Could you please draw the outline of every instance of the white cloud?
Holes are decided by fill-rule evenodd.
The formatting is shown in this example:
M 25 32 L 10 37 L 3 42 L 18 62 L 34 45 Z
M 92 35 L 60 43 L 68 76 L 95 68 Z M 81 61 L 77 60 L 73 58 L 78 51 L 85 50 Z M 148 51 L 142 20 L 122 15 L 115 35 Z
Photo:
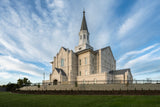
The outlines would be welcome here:
M 105 31 L 104 32 L 100 32 L 98 35 L 98 38 L 92 43 L 95 44 L 96 44 L 96 49 L 100 49 L 104 47 L 109 46 L 110 42 L 109 44 L 110 40 L 110 36 L 109 38 L 110 35 L 109 32 Z
M 73 47 L 75 42 L 73 38 L 76 38 L 75 33 L 73 33 L 73 26 L 70 26 L 70 25 L 67 19 L 68 19 L 68 13 L 66 12 L 65 5 L 68 5 L 62 1 L 54 1 L 50 3 L 47 0 L 46 5 L 46 7 L 44 8 L 39 0 L 35 0 L 35 6 L 36 12 L 32 10 L 32 13 L 30 6 L 25 5 L 21 5 L 23 1 L 19 2 L 15 1 L 16 7 L 16 8 L 13 7 L 9 4 L 13 1 L 9 1 L 8 3 L 4 3 L 4 4 L 6 8 L 1 8 L 0 6 L 0 14 L 1 12 L 0 19 L 0 53 L 3 55 L 0 55 L 0 65 L 1 65 L 0 69 L 4 71 L 7 71 L 3 73 L 3 77 L 7 79 L 10 76 L 6 77 L 6 72 L 10 70 L 11 74 L 13 74 L 15 70 L 16 71 L 29 74 L 33 76 L 36 76 L 41 77 L 43 72 L 52 72 L 50 71 L 45 71 L 44 69 L 48 69 L 48 65 L 50 67 L 50 62 L 55 54 L 59 51 L 57 51 L 61 46 L 65 46 L 67 48 Z M 45 64 L 45 67 L 43 68 L 41 66 L 37 66 L 31 63 L 31 62 Z M 37 80 L 38 81 L 43 78 L 36 78 L 32 79 L 33 81 Z M 72 31 L 68 29 L 72 27 Z M 78 37 L 78 33 L 76 32 L 76 33 Z M 24 62 L 27 61 L 28 63 Z M 39 14 L 36 13 L 39 12 Z
M 43 13 L 42 17 L 37 15 L 35 12 L 30 13 L 28 9 L 23 7 L 20 2 L 16 3 L 18 6 L 17 5 L 17 10 L 8 5 L 8 9 L 7 7 L 4 14 L 4 9 L 0 10 L 3 15 L 3 16 L 0 20 L 1 25 L 0 28 L 0 36 L 1 41 L 0 45 L 2 48 L 3 46 L 5 51 L 3 51 L 4 54 L 8 54 L 14 56 L 20 56 L 18 57 L 24 60 L 44 62 L 49 62 L 53 56 L 53 55 L 57 53 L 57 48 L 59 48 L 63 45 L 71 46 L 68 42 L 73 40 L 67 38 L 66 33 L 68 36 L 68 32 L 67 29 L 62 31 L 59 29 L 64 29 L 63 24 L 61 23 L 66 23 L 65 14 L 63 11 L 64 9 L 63 1 L 54 1 L 54 8 L 53 5 L 51 11 L 51 16 L 48 17 L 47 14 L 50 14 L 50 12 L 45 9 L 41 7 L 42 3 L 38 0 L 36 0 L 35 2 L 36 6 L 36 10 L 37 9 L 39 13 Z M 63 14 L 60 13 L 63 12 Z M 10 17 L 7 16 L 9 15 Z
M 134 31 L 132 30 L 139 28 L 137 27 L 148 19 L 148 17 L 152 16 L 154 8 L 155 10 L 156 8 L 154 7 L 158 6 L 158 3 L 156 2 L 152 2 L 148 1 L 144 2 L 142 1 L 138 1 L 136 4 L 131 10 L 126 17 L 124 21 L 120 26 L 117 35 L 118 33 L 118 38 L 121 38 L 128 35 L 126 34 L 129 32 L 136 33 L 131 31 Z
M 133 74 L 135 76 L 139 75 L 143 75 L 147 73 L 150 73 L 151 75 L 151 73 L 160 71 L 160 66 L 158 67 L 150 70 L 140 71 L 142 72 L 137 72 Z
M 0 56 L 0 67 L 1 65 L 0 69 L 2 70 L 9 71 L 17 71 L 25 73 L 36 76 L 41 76 L 44 71 L 44 69 L 36 66 L 32 64 L 26 63 L 23 62 L 10 56 Z
M 140 65 L 138 64 L 143 65 L 145 63 L 157 60 L 158 60 L 160 59 L 156 57 L 158 56 L 153 55 L 155 54 L 153 53 L 160 52 L 160 48 L 156 48 L 158 49 L 155 49 L 148 53 L 144 55 L 137 57 L 139 58 L 132 59 L 125 64 L 124 67 L 124 68 L 133 67 L 133 66 L 136 67 L 136 65 Z
M 139 21 L 140 23 L 143 16 L 144 12 L 145 11 L 138 11 L 138 12 L 134 14 L 134 15 L 130 17 L 121 25 L 119 31 L 118 32 L 120 39 L 122 37 L 128 32 L 132 29 L 138 24 L 139 24 Z
M 20 74 L 12 73 L 13 74 L 6 72 L 0 72 L 0 78 L 5 79 L 11 79 L 12 78 L 13 79 L 24 78 L 24 77 L 29 78 L 27 77 L 29 76 Z
M 128 58 L 131 57 L 129 58 L 136 56 L 138 54 L 144 53 L 145 52 L 157 46 L 159 44 L 155 44 L 150 46 L 149 46 L 141 50 L 132 51 L 125 53 L 121 58 L 120 56 L 120 60 L 119 58 L 117 62 L 119 64 L 124 61 Z

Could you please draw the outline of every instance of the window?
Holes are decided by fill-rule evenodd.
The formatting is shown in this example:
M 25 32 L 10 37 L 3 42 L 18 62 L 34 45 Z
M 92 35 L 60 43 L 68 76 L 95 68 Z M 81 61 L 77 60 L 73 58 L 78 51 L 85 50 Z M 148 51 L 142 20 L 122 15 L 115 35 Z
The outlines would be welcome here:
M 97 81 L 96 82 L 96 77 L 94 80 L 95 85 Z
M 62 57 L 61 62 L 61 67 L 65 66 L 64 65 L 64 59 Z
M 81 60 L 79 60 L 79 65 L 81 65 Z
M 87 75 L 87 71 L 85 69 L 85 75 Z
M 85 80 L 83 80 L 83 84 L 85 84 Z
M 85 56 L 85 64 L 87 64 L 87 58 Z
M 82 39 L 82 35 L 80 35 L 80 39 Z
M 85 35 L 83 35 L 84 37 L 83 38 L 85 39 Z
M 81 70 L 79 73 L 79 76 L 81 76 Z

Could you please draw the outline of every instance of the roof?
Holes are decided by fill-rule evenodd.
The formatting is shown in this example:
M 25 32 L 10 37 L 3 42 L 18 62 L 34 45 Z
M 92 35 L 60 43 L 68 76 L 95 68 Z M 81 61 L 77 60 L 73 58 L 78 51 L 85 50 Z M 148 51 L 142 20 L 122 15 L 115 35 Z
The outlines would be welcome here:
M 83 11 L 83 17 L 81 27 L 80 31 L 83 30 L 87 30 L 88 31 L 87 25 L 85 17 L 85 11 Z
M 58 73 L 62 72 L 60 73 L 64 76 L 66 76 L 66 74 L 63 70 L 59 68 L 55 68 Z
M 99 50 L 103 50 L 109 48 L 110 48 L 110 46 L 106 46 L 106 47 L 99 49 L 95 50 L 97 53 Z
M 122 69 L 120 70 L 115 70 L 109 71 L 109 74 L 120 75 L 121 74 L 125 74 L 125 72 L 129 71 L 130 73 L 130 69 Z
M 102 48 L 94 51 L 97 52 L 100 50 L 102 50 L 102 51 L 108 48 L 109 50 L 110 48 L 110 51 L 114 59 L 115 61 L 115 59 L 110 46 L 109 46 Z
M 67 49 L 65 47 L 61 47 L 66 51 Z
M 77 55 L 90 51 L 91 53 L 96 54 L 98 52 L 92 51 L 94 50 L 89 48 L 87 49 L 86 49 L 76 52 Z

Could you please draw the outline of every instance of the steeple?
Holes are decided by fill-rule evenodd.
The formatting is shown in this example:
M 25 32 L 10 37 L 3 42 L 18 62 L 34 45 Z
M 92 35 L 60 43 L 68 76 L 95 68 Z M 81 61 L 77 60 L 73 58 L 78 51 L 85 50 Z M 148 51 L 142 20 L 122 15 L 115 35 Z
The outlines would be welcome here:
M 75 47 L 75 52 L 77 52 L 87 49 L 93 49 L 92 45 L 91 47 L 90 45 L 89 38 L 89 34 L 86 21 L 85 16 L 85 11 L 83 11 L 83 17 L 81 27 L 79 34 L 79 45 Z
M 85 17 L 85 11 L 83 9 L 83 17 L 81 27 L 80 31 L 83 30 L 87 30 L 88 31 L 87 25 Z

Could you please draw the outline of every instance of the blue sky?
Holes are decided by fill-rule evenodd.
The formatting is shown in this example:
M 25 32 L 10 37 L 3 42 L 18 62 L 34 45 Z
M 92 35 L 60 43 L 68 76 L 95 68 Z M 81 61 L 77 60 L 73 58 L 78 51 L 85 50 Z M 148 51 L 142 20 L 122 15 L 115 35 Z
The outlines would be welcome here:
M 61 46 L 74 50 L 74 47 L 78 45 L 78 32 L 79 34 L 82 18 L 82 14 L 83 8 L 85 8 L 86 14 L 86 18 L 88 27 L 90 34 L 90 42 L 94 49 L 99 49 L 110 45 L 114 55 L 117 62 L 117 69 L 131 68 L 132 73 L 135 80 L 144 79 L 148 78 L 153 79 L 160 79 L 160 1 L 158 0 L 111 0 L 49 0 L 0 0 L 0 84 L 5 84 L 9 82 L 15 82 L 19 78 L 27 77 L 33 82 L 41 82 L 43 78 L 43 73 L 46 72 L 46 80 L 51 72 L 51 67 L 50 63 L 59 50 Z

